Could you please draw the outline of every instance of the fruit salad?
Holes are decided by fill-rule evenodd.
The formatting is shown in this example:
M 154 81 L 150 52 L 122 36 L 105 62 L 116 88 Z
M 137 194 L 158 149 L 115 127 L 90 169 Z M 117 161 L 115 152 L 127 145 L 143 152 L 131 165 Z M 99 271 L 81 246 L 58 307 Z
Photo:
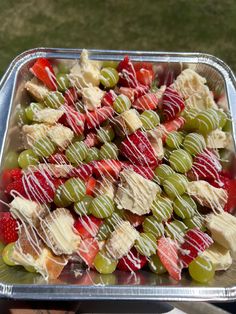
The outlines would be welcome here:
M 110 61 L 94 61 L 89 58 L 87 50 L 83 50 L 79 60 L 70 65 L 60 60 L 52 62 L 45 58 L 35 59 L 30 68 L 31 78 L 24 86 L 30 100 L 27 104 L 18 104 L 16 110 L 19 130 L 23 142 L 18 150 L 8 152 L 2 174 L 2 187 L 4 194 L 4 209 L 0 214 L 0 240 L 5 246 L 2 253 L 3 261 L 11 267 L 21 265 L 26 271 L 39 273 L 47 279 L 55 279 L 63 275 L 63 270 L 73 262 L 77 262 L 81 270 L 92 269 L 102 274 L 109 274 L 117 270 L 133 273 L 142 269 L 160 275 L 165 273 L 177 281 L 181 280 L 182 274 L 188 272 L 192 279 L 201 283 L 210 282 L 217 271 L 228 270 L 236 253 L 236 218 L 231 214 L 236 206 L 236 181 L 230 166 L 234 152 L 230 114 L 222 104 L 222 98 L 208 86 L 206 78 L 190 68 L 183 69 L 177 76 L 158 74 L 157 65 L 147 62 L 133 62 L 127 55 L 120 62 Z

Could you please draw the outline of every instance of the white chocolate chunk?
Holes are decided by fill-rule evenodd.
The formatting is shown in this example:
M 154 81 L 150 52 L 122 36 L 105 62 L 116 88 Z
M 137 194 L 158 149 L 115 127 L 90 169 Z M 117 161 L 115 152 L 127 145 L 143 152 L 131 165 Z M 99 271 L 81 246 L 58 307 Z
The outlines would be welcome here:
M 55 144 L 63 149 L 65 149 L 71 142 L 74 136 L 74 135 L 73 131 L 69 128 L 64 126 L 61 124 L 55 124 L 57 125 L 53 126 L 48 130 L 47 134 L 50 138 Z
M 142 123 L 137 114 L 135 109 L 131 109 L 124 112 L 120 115 L 120 117 L 124 122 L 128 130 L 128 134 L 130 134 L 134 132 L 140 128 L 142 127 Z
M 23 134 L 25 137 L 25 139 L 24 139 L 26 143 L 25 142 L 26 147 L 31 147 L 34 143 L 36 141 L 41 138 L 46 136 L 48 131 L 51 127 L 51 126 L 42 123 L 42 124 L 24 125 L 22 128 Z
M 187 99 L 186 98 L 185 105 L 186 109 L 195 109 L 199 111 L 202 111 L 210 108 L 214 108 L 217 109 L 217 106 L 215 102 L 212 94 L 209 89 L 206 85 L 203 85 L 199 91 L 193 94 Z
M 111 181 L 104 177 L 98 183 L 97 181 L 96 188 L 96 194 L 99 195 L 105 195 L 109 196 L 109 198 L 113 200 L 115 196 L 115 187 L 114 185 Z
M 32 95 L 34 99 L 40 102 L 44 100 L 48 94 L 49 93 L 49 89 L 45 86 L 40 83 L 35 79 L 32 80 L 27 82 L 26 81 L 25 87 L 28 92 Z
M 223 132 L 222 130 L 218 129 L 216 129 L 208 134 L 206 140 L 207 147 L 210 148 L 216 149 L 225 148 L 232 150 L 233 150 L 233 142 L 232 135 L 228 132 Z
M 101 107 L 101 102 L 105 92 L 103 91 L 99 88 L 95 86 L 90 86 L 82 89 L 82 99 L 86 108 L 91 111 L 93 111 L 100 107 Z
M 205 257 L 211 261 L 216 271 L 222 270 L 226 270 L 231 266 L 232 262 L 232 258 L 230 254 L 230 251 L 219 244 L 217 243 L 213 243 L 212 245 L 201 254 L 201 256 Z
M 41 122 L 42 123 L 55 124 L 61 117 L 64 113 L 64 111 L 62 110 L 49 108 L 45 108 L 45 109 L 35 111 L 34 113 L 34 117 L 35 121 Z
M 147 135 L 150 142 L 152 146 L 156 157 L 160 160 L 162 160 L 164 156 L 164 151 L 162 137 L 162 131 L 161 133 L 159 129 L 155 129 L 153 130 L 147 131 Z

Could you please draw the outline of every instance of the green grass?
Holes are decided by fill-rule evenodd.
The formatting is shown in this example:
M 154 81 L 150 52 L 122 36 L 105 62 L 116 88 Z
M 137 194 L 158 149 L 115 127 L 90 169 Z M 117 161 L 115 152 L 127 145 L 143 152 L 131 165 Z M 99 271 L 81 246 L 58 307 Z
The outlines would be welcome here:
M 171 51 L 199 51 L 213 54 L 222 59 L 236 71 L 236 0 L 168 0 L 137 0 L 133 1 L 123 0 L 30 0 L 21 1 L 9 0 L 0 0 L 0 75 L 4 71 L 12 59 L 21 52 L 27 49 L 40 46 L 55 47 L 94 48 L 140 50 Z

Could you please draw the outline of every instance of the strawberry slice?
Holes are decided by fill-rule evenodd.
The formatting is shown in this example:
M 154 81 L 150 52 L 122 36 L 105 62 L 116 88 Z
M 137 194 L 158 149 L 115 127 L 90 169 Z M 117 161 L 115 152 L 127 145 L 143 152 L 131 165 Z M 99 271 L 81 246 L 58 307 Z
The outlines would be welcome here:
M 93 166 L 90 164 L 82 164 L 82 165 L 75 167 L 70 171 L 69 176 L 72 177 L 78 177 L 83 180 L 88 180 L 88 178 L 92 176 L 93 170 Z
M 205 149 L 203 152 L 197 155 L 196 156 L 193 161 L 193 165 L 191 169 L 188 173 L 188 177 L 192 180 L 211 180 L 211 179 L 215 180 L 220 181 L 219 173 L 222 169 L 222 167 L 216 155 L 208 149 Z
M 135 70 L 133 65 L 128 56 L 125 56 L 123 60 L 119 63 L 118 68 L 117 67 L 119 74 L 119 83 L 121 86 L 134 88 L 138 86 L 138 83 Z
M 119 160 L 107 159 L 106 160 L 94 161 L 93 164 L 93 172 L 96 177 L 100 177 L 105 175 L 116 177 L 118 177 L 119 173 L 120 172 L 122 168 L 122 164 Z
M 144 69 L 154 72 L 152 63 L 146 62 L 135 62 L 133 65 L 136 72 L 142 69 Z
M 18 224 L 16 219 L 14 219 L 10 212 L 1 212 L 0 215 L 0 240 L 5 244 L 17 241 L 18 237 Z
M 63 108 L 65 109 L 65 113 L 59 120 L 59 122 L 65 125 L 70 127 L 76 135 L 79 135 L 83 133 L 84 129 L 85 118 L 86 118 L 84 114 L 78 112 L 71 107 L 67 105 L 64 105 Z
M 163 95 L 162 104 L 163 115 L 167 121 L 173 120 L 175 118 L 184 110 L 185 106 L 184 101 L 177 91 L 170 87 L 167 87 Z
M 120 150 L 121 154 L 127 158 L 130 162 L 140 166 L 149 167 L 153 168 L 157 166 L 158 162 L 156 158 L 155 153 L 151 144 L 145 133 L 139 130 L 126 137 L 126 139 L 121 143 Z
M 151 110 L 156 109 L 159 103 L 159 99 L 155 93 L 148 93 L 136 99 L 136 100 L 132 105 L 135 109 L 144 111 L 145 110 Z
M 97 180 L 95 178 L 91 177 L 90 177 L 86 183 L 86 195 L 90 195 L 92 196 L 94 195 L 94 191 L 96 186 Z
M 84 141 L 85 144 L 89 147 L 93 147 L 99 144 L 99 139 L 98 141 L 97 133 L 93 132 L 89 132 L 86 137 Z
M 17 194 L 24 198 L 28 198 L 23 185 L 22 180 L 23 179 L 19 179 L 17 180 L 16 180 L 10 183 L 6 186 L 5 193 L 7 194 L 11 194 L 11 192 L 17 192 Z
M 122 271 L 130 271 L 128 272 L 136 271 L 141 269 L 145 266 L 147 262 L 147 258 L 144 256 L 138 253 L 136 249 L 134 248 L 132 248 L 128 254 L 120 259 L 117 265 L 117 269 L 121 270 Z
M 75 110 L 75 104 L 78 99 L 78 95 L 77 91 L 75 87 L 71 87 L 67 89 L 64 94 L 65 102 L 67 105 L 73 107 Z
M 8 186 L 8 184 L 16 180 L 17 180 L 21 179 L 22 175 L 22 170 L 19 168 L 14 168 L 12 169 L 7 169 L 3 170 L 2 175 L 1 184 L 1 188 L 4 189 Z
M 123 168 L 130 168 L 134 170 L 134 171 L 142 176 L 147 179 L 152 180 L 154 177 L 154 172 L 149 166 L 149 168 L 147 167 L 136 165 L 126 162 L 123 162 Z
M 154 74 L 153 70 L 146 69 L 144 68 L 139 69 L 141 70 L 136 71 L 136 76 L 139 83 L 145 86 L 150 86 L 154 79 Z
M 53 182 L 53 184 L 56 190 L 57 189 L 61 186 L 61 185 L 65 183 L 66 179 L 56 178 L 58 179 L 54 179 Z
M 171 239 L 169 238 L 161 237 L 158 241 L 158 248 L 157 250 L 159 258 L 171 277 L 177 281 L 181 280 L 181 271 L 182 269 L 179 262 L 178 253 L 177 243 Z
M 112 106 L 117 96 L 113 90 L 109 90 L 111 91 L 106 92 L 101 102 L 103 106 Z
M 52 66 L 48 59 L 44 58 L 38 58 L 34 64 L 30 69 L 30 72 L 34 75 L 47 86 L 50 90 L 55 91 L 57 90 L 57 86 L 55 74 Z
M 165 142 L 167 135 L 172 132 L 176 131 L 180 129 L 184 126 L 185 120 L 184 118 L 180 116 L 171 121 L 166 122 L 157 127 L 157 129 L 159 129 L 162 134 L 162 140 Z
M 106 120 L 112 117 L 114 113 L 114 109 L 111 107 L 106 106 L 101 108 L 100 108 L 95 111 L 89 112 L 86 115 L 86 124 L 88 129 L 94 129 Z
M 207 234 L 198 229 L 191 229 L 186 232 L 186 233 L 184 237 L 184 241 L 181 245 L 180 252 L 180 257 L 183 267 L 188 267 L 188 266 L 198 255 L 206 250 L 213 242 L 212 238 Z
M 78 249 L 78 253 L 79 255 L 84 261 L 87 265 L 88 267 L 92 267 L 95 257 L 99 251 L 99 247 L 98 242 L 95 238 L 86 238 L 81 241 Z
M 78 233 L 81 237 L 83 239 L 94 237 L 95 237 L 99 229 L 99 228 L 103 222 L 102 219 L 97 218 L 91 215 L 87 215 L 89 216 L 83 216 L 76 220 L 74 224 L 74 227 Z
M 69 164 L 69 162 L 65 154 L 63 153 L 56 153 L 52 155 L 48 158 L 48 162 L 52 164 L 56 164 L 60 165 L 65 164 Z

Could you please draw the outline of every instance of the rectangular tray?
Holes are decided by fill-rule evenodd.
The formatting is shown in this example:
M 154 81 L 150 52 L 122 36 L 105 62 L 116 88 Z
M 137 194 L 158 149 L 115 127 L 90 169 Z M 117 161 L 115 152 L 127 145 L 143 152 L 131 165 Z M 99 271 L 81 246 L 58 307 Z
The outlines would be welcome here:
M 86 271 L 77 278 L 70 273 L 64 273 L 64 278 L 46 283 L 42 277 L 28 273 L 17 267 L 11 268 L 3 264 L 0 257 L 0 298 L 60 300 L 149 300 L 172 301 L 231 301 L 236 300 L 236 261 L 227 272 L 218 272 L 212 282 L 206 286 L 192 282 L 188 276 L 184 275 L 180 283 L 177 283 L 167 275 L 158 276 L 147 271 L 139 271 L 135 275 L 118 271 L 108 277 L 102 276 L 92 271 Z M 168 70 L 176 74 L 186 67 L 190 67 L 206 77 L 209 85 L 224 94 L 233 119 L 233 135 L 235 141 L 236 127 L 235 121 L 236 113 L 236 80 L 234 74 L 224 62 L 213 56 L 207 54 L 195 53 L 152 52 L 128 51 L 89 50 L 90 58 L 96 60 L 120 60 L 127 54 L 135 61 L 150 61 L 156 63 L 158 71 Z M 38 48 L 24 52 L 13 60 L 0 82 L 0 150 L 1 167 L 3 166 L 4 156 L 9 149 L 19 146 L 21 140 L 15 123 L 14 110 L 17 104 L 27 99 L 27 94 L 24 90 L 24 84 L 29 78 L 29 69 L 35 59 L 39 57 L 51 58 L 52 62 L 58 59 L 64 59 L 69 63 L 80 57 L 81 49 L 66 49 Z M 108 285 L 104 280 L 109 280 Z

